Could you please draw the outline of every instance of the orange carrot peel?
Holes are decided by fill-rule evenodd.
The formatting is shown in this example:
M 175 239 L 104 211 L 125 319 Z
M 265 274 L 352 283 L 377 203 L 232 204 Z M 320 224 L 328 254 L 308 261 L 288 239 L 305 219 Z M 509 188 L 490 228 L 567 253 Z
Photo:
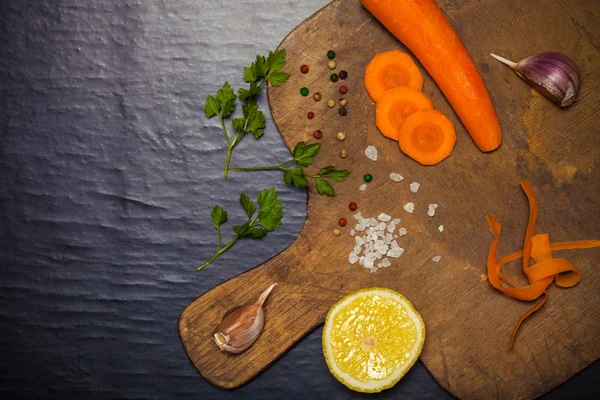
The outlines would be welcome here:
M 543 299 L 523 315 L 518 321 L 512 333 L 509 349 L 513 346 L 517 332 L 524 320 L 540 308 L 548 298 L 547 288 L 555 281 L 558 287 L 572 287 L 580 281 L 580 274 L 576 267 L 569 261 L 561 258 L 557 259 L 552 258 L 552 251 L 593 248 L 600 247 L 600 240 L 586 240 L 571 242 L 550 243 L 549 234 L 541 234 L 535 235 L 538 213 L 538 203 L 529 182 L 525 180 L 520 183 L 529 201 L 529 219 L 524 242 L 523 250 L 505 256 L 498 263 L 497 258 L 497 248 L 500 242 L 501 226 L 489 212 L 486 215 L 491 231 L 496 237 L 490 246 L 487 263 L 489 281 L 492 286 L 506 295 L 522 301 L 533 301 L 543 295 Z M 529 285 L 522 287 L 517 287 L 501 273 L 502 267 L 509 262 L 521 258 L 523 262 L 523 271 L 529 281 Z M 535 260 L 535 265 L 530 265 L 531 257 Z M 502 282 L 508 286 L 503 286 Z

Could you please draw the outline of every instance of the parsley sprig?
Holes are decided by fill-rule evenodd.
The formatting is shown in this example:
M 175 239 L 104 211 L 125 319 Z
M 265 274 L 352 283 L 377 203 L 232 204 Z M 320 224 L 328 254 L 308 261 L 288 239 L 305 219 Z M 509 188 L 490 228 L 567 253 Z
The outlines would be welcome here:
M 211 215 L 213 226 L 217 231 L 217 249 L 214 255 L 197 269 L 199 271 L 207 266 L 218 257 L 230 248 L 241 238 L 263 238 L 269 233 L 280 227 L 283 214 L 282 202 L 279 198 L 274 187 L 269 189 L 263 189 L 258 195 L 256 200 L 259 206 L 258 214 L 255 203 L 244 193 L 241 193 L 239 201 L 246 213 L 247 217 L 247 221 L 240 225 L 236 225 L 232 228 L 236 235 L 230 242 L 223 247 L 221 241 L 221 226 L 227 221 L 228 217 L 227 212 L 217 204 L 213 209 Z
M 332 166 L 327 166 L 321 169 L 315 174 L 310 174 L 300 167 L 308 167 L 312 165 L 321 147 L 320 143 L 308 144 L 302 141 L 295 146 L 293 153 L 293 159 L 281 164 L 269 166 L 241 168 L 230 168 L 231 171 L 250 171 L 279 170 L 284 171 L 283 178 L 286 184 L 302 188 L 308 187 L 308 178 L 314 180 L 317 192 L 322 195 L 335 196 L 335 191 L 327 179 L 337 182 L 343 181 L 351 173 L 346 170 L 337 170 Z M 287 168 L 291 163 L 296 163 L 296 166 L 291 166 Z
M 284 49 L 273 52 L 269 52 L 268 57 L 258 55 L 250 67 L 244 68 L 244 81 L 251 84 L 248 89 L 240 88 L 236 96 L 229 83 L 225 82 L 222 88 L 217 91 L 216 95 L 208 95 L 204 109 L 207 119 L 215 116 L 219 118 L 228 149 L 224 172 L 224 178 L 228 177 L 229 166 L 233 150 L 244 136 L 250 131 L 255 139 L 259 139 L 264 132 L 265 124 L 264 114 L 258 108 L 256 98 L 260 93 L 263 86 L 268 82 L 275 86 L 279 86 L 289 78 L 289 74 L 282 71 L 286 62 L 286 53 Z M 243 117 L 232 119 L 232 128 L 236 133 L 231 141 L 224 121 L 233 114 L 237 98 L 245 103 L 242 106 Z

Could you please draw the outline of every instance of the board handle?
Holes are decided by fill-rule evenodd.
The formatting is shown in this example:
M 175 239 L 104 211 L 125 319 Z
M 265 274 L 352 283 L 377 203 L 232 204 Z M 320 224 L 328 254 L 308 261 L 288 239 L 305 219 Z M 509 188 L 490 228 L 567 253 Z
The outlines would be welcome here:
M 341 292 L 323 288 L 329 286 L 326 277 L 321 281 L 305 268 L 296 256 L 303 246 L 300 237 L 290 247 L 268 261 L 215 287 L 197 298 L 184 309 L 179 319 L 179 332 L 184 347 L 191 361 L 203 377 L 216 386 L 224 388 L 235 388 L 249 381 L 267 367 L 284 353 L 295 343 L 322 323 L 330 306 L 342 296 Z M 221 321 L 226 312 L 237 306 L 252 302 L 273 283 L 277 283 L 264 305 L 265 323 L 263 331 L 255 343 L 247 350 L 240 354 L 231 354 L 220 350 L 213 340 L 212 335 L 215 328 Z

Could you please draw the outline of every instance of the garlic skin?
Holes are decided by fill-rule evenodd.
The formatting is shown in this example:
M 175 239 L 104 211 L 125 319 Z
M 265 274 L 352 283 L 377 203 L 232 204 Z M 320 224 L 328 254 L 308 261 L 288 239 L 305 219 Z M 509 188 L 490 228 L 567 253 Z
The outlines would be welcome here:
M 264 316 L 263 305 L 270 293 L 277 284 L 274 283 L 262 293 L 256 302 L 237 307 L 226 314 L 213 333 L 213 339 L 220 349 L 227 352 L 235 354 L 241 353 L 247 349 L 256 341 L 263 329 L 264 325 Z
M 533 55 L 522 60 L 518 63 L 513 62 L 497 55 L 491 54 L 492 57 L 507 65 L 512 69 L 531 86 L 543 95 L 561 107 L 566 107 L 572 104 L 576 97 L 580 84 L 580 74 L 579 69 L 573 60 L 564 54 L 556 52 L 546 52 Z

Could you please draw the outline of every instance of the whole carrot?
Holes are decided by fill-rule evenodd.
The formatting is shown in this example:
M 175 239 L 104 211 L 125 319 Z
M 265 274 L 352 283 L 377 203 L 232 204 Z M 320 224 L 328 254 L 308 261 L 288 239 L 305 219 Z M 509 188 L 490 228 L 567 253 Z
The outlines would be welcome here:
M 394 35 L 411 50 L 434 79 L 451 104 L 474 141 L 481 151 L 487 152 L 496 149 L 501 143 L 502 135 L 497 115 L 481 76 L 460 39 L 442 12 L 433 0 L 409 0 L 395 1 L 373 0 L 361 0 L 362 4 Z

